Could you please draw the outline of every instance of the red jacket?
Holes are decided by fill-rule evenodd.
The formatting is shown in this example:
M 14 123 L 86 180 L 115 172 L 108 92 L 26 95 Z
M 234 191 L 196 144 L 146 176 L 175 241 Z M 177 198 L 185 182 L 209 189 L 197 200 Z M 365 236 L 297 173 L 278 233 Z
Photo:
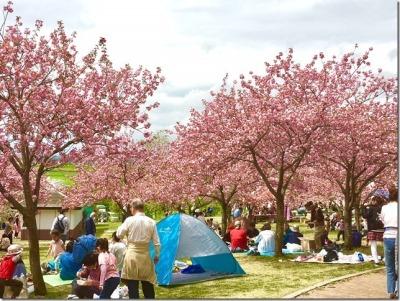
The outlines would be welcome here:
M 239 248 L 243 250 L 247 250 L 248 249 L 247 242 L 247 231 L 241 228 L 239 229 L 234 229 L 230 231 L 231 247 L 231 249 L 235 249 L 239 247 Z

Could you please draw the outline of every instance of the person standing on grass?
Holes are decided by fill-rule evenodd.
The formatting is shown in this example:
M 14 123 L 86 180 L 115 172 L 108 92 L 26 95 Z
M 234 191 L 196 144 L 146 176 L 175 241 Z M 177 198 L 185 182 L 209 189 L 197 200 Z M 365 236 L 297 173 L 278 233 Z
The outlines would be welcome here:
M 144 204 L 140 199 L 136 199 L 132 202 L 131 209 L 132 216 L 128 217 L 121 226 L 117 229 L 117 236 L 121 239 L 127 236 L 128 244 L 128 248 L 125 254 L 124 263 L 121 277 L 123 281 L 127 283 L 130 299 L 139 299 L 139 281 L 141 281 L 143 294 L 146 299 L 155 299 L 154 285 L 156 282 L 155 265 L 159 261 L 160 247 L 160 243 L 155 221 L 144 214 Z M 153 241 L 155 252 L 154 263 L 150 256 L 149 245 L 150 241 Z
M 367 240 L 371 246 L 371 254 L 375 263 L 377 264 L 379 263 L 377 247 L 377 241 L 383 241 L 383 224 L 379 217 L 384 201 L 382 197 L 377 196 L 373 196 L 371 200 L 370 204 L 365 207 L 362 207 L 362 216 L 366 219 L 367 225 Z
M 314 228 L 314 237 L 316 249 L 316 251 L 320 251 L 322 247 L 321 242 L 321 237 L 324 233 L 325 229 L 325 221 L 324 216 L 322 210 L 318 205 L 319 204 L 315 204 L 311 201 L 310 201 L 305 204 L 305 208 L 309 211 L 311 212 L 311 220 L 309 224 L 310 228 Z
M 15 216 L 14 223 L 14 237 L 17 238 L 18 238 L 19 234 L 21 231 L 21 222 L 18 212 Z
M 65 245 L 66 240 L 67 240 L 70 228 L 70 224 L 69 220 L 66 216 L 65 214 L 67 211 L 67 209 L 60 208 L 59 214 L 54 220 L 52 226 L 50 230 L 50 234 L 53 230 L 57 230 L 61 235 L 61 239 Z
M 398 189 L 395 187 L 391 187 L 389 190 L 389 202 L 382 207 L 381 214 L 380 216 L 384 226 L 383 243 L 384 241 L 384 253 L 385 263 L 387 275 L 387 291 L 391 299 L 397 299 L 398 297 L 396 294 L 396 285 L 398 276 L 396 269 L 396 246 L 398 235 Z
M 95 212 L 92 212 L 89 216 L 85 221 L 85 234 L 87 235 L 91 235 L 95 236 L 96 234 L 96 229 L 95 220 L 96 216 Z
M 336 227 L 337 231 L 338 229 L 337 237 L 337 241 L 339 241 L 341 236 L 344 241 L 345 229 L 345 225 L 344 220 L 343 218 L 339 218 L 341 219 L 337 222 Z
M 124 242 L 121 241 L 117 236 L 117 232 L 113 232 L 112 237 L 112 243 L 110 246 L 110 252 L 116 257 L 117 261 L 117 268 L 120 274 L 122 273 L 123 264 L 126 251 L 127 248 Z

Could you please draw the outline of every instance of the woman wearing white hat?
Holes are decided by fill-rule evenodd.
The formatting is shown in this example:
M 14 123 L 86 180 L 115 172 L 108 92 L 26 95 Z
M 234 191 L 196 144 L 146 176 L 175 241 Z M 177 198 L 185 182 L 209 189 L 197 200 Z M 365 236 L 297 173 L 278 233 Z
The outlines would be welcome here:
M 11 298 L 14 299 L 19 295 L 21 291 L 23 286 L 22 282 L 13 278 L 13 277 L 17 263 L 21 260 L 21 254 L 23 250 L 22 247 L 16 244 L 8 246 L 7 254 L 1 259 L 0 264 L 0 298 L 3 298 L 4 290 L 5 290 L 5 286 L 9 286 L 12 290 L 12 294 Z

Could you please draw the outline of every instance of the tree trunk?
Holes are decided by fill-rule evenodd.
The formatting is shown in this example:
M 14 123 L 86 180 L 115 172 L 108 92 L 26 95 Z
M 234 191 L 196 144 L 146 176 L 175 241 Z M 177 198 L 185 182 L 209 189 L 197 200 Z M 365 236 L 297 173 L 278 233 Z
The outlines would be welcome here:
M 122 221 L 124 222 L 127 217 L 131 216 L 130 204 L 129 206 L 128 204 L 125 210 L 124 206 L 119 202 L 116 202 L 116 203 L 120 209 L 122 213 Z
M 352 248 L 352 209 L 347 203 L 349 202 L 345 201 L 346 202 L 344 210 L 344 217 L 343 215 L 345 227 L 344 240 L 344 246 L 346 249 L 351 250 Z
M 248 207 L 247 205 L 248 211 L 248 218 L 250 221 L 254 221 L 253 208 L 253 207 L 249 205 Z
M 284 197 L 280 197 L 276 199 L 277 210 L 276 213 L 276 227 L 275 248 L 275 256 L 282 256 L 283 239 L 284 233 L 284 225 L 285 221 L 284 214 Z
M 222 215 L 221 224 L 222 234 L 224 235 L 226 232 L 228 223 L 228 219 L 230 215 L 230 209 L 229 207 L 224 201 L 218 200 L 219 204 L 220 203 L 222 210 Z
M 41 270 L 40 261 L 40 252 L 38 232 L 36 220 L 34 212 L 30 215 L 24 216 L 24 223 L 26 223 L 27 228 L 29 236 L 29 256 L 30 268 L 33 280 L 34 287 L 34 291 L 35 295 L 40 296 L 46 296 L 47 292 L 45 284 Z
M 355 209 L 355 222 L 357 227 L 357 231 L 361 231 L 362 227 L 361 223 L 362 221 L 361 217 L 360 206 L 357 206 Z

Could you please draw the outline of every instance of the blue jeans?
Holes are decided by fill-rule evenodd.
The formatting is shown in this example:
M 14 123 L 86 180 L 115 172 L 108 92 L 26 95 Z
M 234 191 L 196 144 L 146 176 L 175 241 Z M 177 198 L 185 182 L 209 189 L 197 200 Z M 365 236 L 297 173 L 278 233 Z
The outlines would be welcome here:
M 118 277 L 111 277 L 104 282 L 103 289 L 100 294 L 100 299 L 111 299 L 111 296 L 112 294 L 118 286 L 120 282 L 120 278 Z
M 396 289 L 397 273 L 395 265 L 396 258 L 395 257 L 395 251 L 396 239 L 394 238 L 384 238 L 384 251 L 385 263 L 387 275 L 387 292 L 390 293 L 394 293 Z

